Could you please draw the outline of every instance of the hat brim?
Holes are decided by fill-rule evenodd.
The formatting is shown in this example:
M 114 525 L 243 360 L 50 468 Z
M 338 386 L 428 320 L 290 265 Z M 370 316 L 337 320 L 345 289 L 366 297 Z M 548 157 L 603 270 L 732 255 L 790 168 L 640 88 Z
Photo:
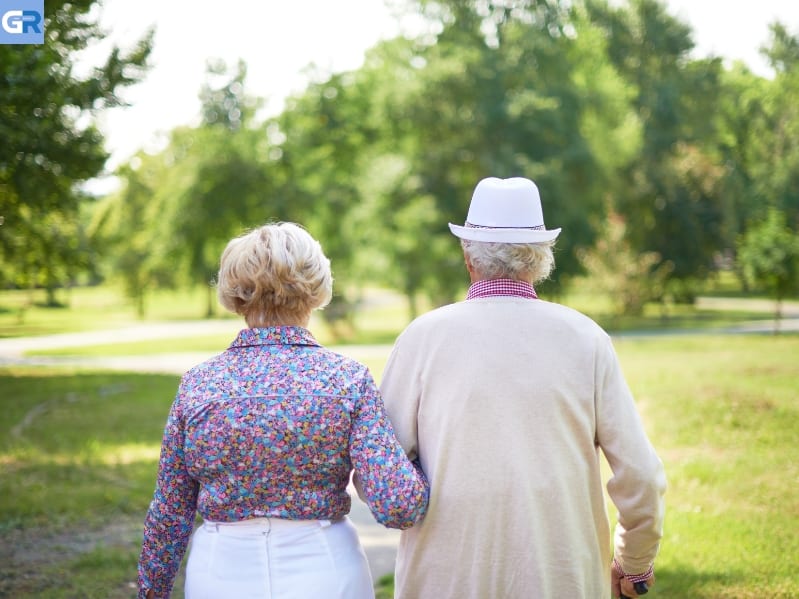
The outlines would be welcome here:
M 452 233 L 459 238 L 471 241 L 503 243 L 532 243 L 553 241 L 557 238 L 562 228 L 549 230 L 505 228 L 466 227 L 449 223 L 449 227 Z

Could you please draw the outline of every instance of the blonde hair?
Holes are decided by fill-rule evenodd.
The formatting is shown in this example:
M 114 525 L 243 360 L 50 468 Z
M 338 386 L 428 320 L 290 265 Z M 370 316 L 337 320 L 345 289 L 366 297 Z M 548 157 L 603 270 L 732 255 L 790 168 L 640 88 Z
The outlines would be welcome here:
M 332 296 L 332 276 L 329 259 L 325 256 L 319 243 L 304 228 L 294 223 L 285 222 L 265 225 L 231 240 L 221 255 L 217 284 L 217 295 L 222 306 L 230 311 L 243 316 L 250 327 L 295 324 L 305 321 L 313 310 L 328 305 Z
M 535 284 L 548 278 L 555 266 L 553 248 L 555 241 L 523 244 L 512 243 L 480 242 L 462 239 L 461 243 L 464 253 L 481 279 L 489 279 L 506 278 L 524 281 Z

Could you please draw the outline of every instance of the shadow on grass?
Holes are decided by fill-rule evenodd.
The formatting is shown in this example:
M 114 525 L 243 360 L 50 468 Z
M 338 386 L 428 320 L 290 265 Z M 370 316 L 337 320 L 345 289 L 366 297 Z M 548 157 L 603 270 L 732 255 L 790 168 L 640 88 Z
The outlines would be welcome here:
M 135 596 L 132 590 L 144 516 L 154 488 L 159 447 L 166 416 L 177 388 L 174 376 L 79 371 L 66 369 L 12 367 L 0 369 L 0 463 L 3 471 L 0 486 L 0 597 L 59 599 L 69 597 L 114 599 Z
M 689 599 L 719 599 L 719 589 L 739 585 L 745 582 L 745 577 L 742 573 L 726 571 L 699 571 L 686 566 L 675 568 L 656 568 L 656 584 L 653 589 L 658 596 Z
M 734 590 L 725 594 L 724 589 L 735 589 L 746 588 L 747 579 L 743 573 L 737 572 L 717 572 L 697 571 L 686 566 L 674 569 L 665 568 L 656 570 L 656 585 L 653 589 L 653 596 L 676 599 L 718 599 L 722 597 L 740 599 L 756 597 L 754 592 L 741 594 Z M 392 599 L 394 590 L 394 574 L 387 574 L 375 582 L 376 599 Z
M 0 389 L 4 390 L 0 404 L 0 459 L 4 473 L 0 480 L 0 526 L 39 526 L 44 521 L 83 522 L 113 514 L 143 513 L 152 494 L 163 427 L 176 390 L 175 376 L 102 373 L 41 369 L 34 373 L 24 368 L 0 369 Z

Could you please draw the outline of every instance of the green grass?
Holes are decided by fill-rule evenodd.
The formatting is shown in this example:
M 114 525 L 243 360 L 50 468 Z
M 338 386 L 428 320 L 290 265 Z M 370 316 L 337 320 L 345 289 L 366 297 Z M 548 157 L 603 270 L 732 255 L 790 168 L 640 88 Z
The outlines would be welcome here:
M 799 407 L 797 403 L 799 335 L 749 335 L 745 336 L 685 336 L 617 339 L 618 352 L 648 431 L 665 464 L 669 480 L 665 536 L 657 565 L 656 596 L 705 599 L 796 598 L 799 592 L 794 556 L 799 555 L 799 504 L 795 499 L 799 474 Z M 161 430 L 177 384 L 177 376 L 13 367 L 0 370 L 0 532 L 7 541 L 0 550 L 0 596 L 22 598 L 131 597 L 142 521 L 154 484 Z M 391 597 L 391 576 L 376 582 L 380 599 Z M 379 373 L 385 358 L 371 354 Z
M 635 390 L 648 430 L 664 461 L 670 482 L 667 503 L 666 534 L 657 567 L 657 589 L 663 597 L 694 597 L 710 599 L 799 596 L 796 562 L 788 557 L 799 555 L 799 504 L 796 500 L 796 483 L 799 478 L 799 404 L 795 401 L 799 382 L 799 336 L 776 336 L 762 335 L 622 340 L 617 344 L 631 387 Z
M 58 292 L 59 307 L 45 306 L 45 294 L 43 290 L 21 291 L 0 291 L 0 338 L 7 337 L 37 335 L 114 328 L 144 321 L 150 322 L 166 320 L 188 320 L 204 318 L 206 313 L 206 290 L 199 287 L 189 290 L 160 291 L 154 292 L 148 301 L 144 320 L 138 317 L 134 304 L 127 300 L 119 289 L 111 286 L 95 287 L 78 287 Z M 235 318 L 218 307 L 216 316 Z
M 394 595 L 394 578 L 392 574 L 388 574 L 379 578 L 375 582 L 375 599 L 393 599 Z
M 148 324 L 172 320 L 202 320 L 205 313 L 206 290 L 199 287 L 193 290 L 153 292 L 145 320 L 137 319 L 133 306 L 117 290 L 111 287 L 84 287 L 60 292 L 66 307 L 44 307 L 44 291 L 0 291 L 0 338 L 119 328 L 144 323 Z M 577 288 L 569 296 L 553 299 L 587 313 L 610 332 L 680 330 L 712 330 L 728 327 L 747 321 L 772 319 L 771 302 L 764 302 L 755 308 L 703 309 L 688 305 L 648 306 L 642 316 L 613 316 L 608 313 L 608 302 Z M 403 297 L 385 290 L 370 289 L 365 291 L 362 306 L 356 311 L 353 328 L 342 326 L 331 328 L 317 312 L 312 319 L 311 330 L 322 344 L 391 344 L 409 319 L 407 303 Z M 138 355 L 187 351 L 210 352 L 220 351 L 230 343 L 232 336 L 215 334 L 177 339 L 126 342 L 121 340 L 114 343 L 77 347 L 51 348 L 31 351 L 29 355 L 62 356 L 105 356 Z M 243 319 L 218 309 L 217 318 L 225 318 L 243 326 Z M 430 309 L 428 304 L 420 302 L 422 309 Z
M 233 333 L 228 335 L 222 334 L 172 339 L 145 340 L 141 341 L 124 342 L 26 351 L 25 356 L 79 356 L 84 357 L 148 355 L 166 353 L 201 352 L 220 352 L 229 346 L 235 335 L 235 328 Z
M 659 338 L 619 338 L 617 348 L 651 436 L 665 462 L 670 482 L 665 540 L 657 565 L 657 596 L 720 599 L 799 597 L 799 585 L 790 556 L 799 554 L 799 509 L 794 498 L 799 465 L 796 390 L 799 386 L 799 339 L 796 335 L 712 336 L 685 335 Z M 0 368 L 0 533 L 7 542 L 0 545 L 0 596 L 27 598 L 93 597 L 112 599 L 131 597 L 143 515 L 152 492 L 161 431 L 179 377 L 54 368 Z M 0 338 L 130 326 L 138 322 L 133 309 L 111 288 L 72 289 L 67 308 L 44 308 L 38 293 L 0 292 Z M 317 314 L 309 327 L 324 345 L 344 343 L 339 349 L 366 363 L 379 381 L 388 351 L 357 344 L 391 344 L 409 318 L 403 299 L 384 292 L 369 292 L 355 318 L 356 330 L 332 331 Z M 588 313 L 611 331 L 674 329 L 709 330 L 751 320 L 771 318 L 770 308 L 732 305 L 715 311 L 686 306 L 650 307 L 638 318 L 605 317 L 606 305 L 592 295 L 575 293 L 559 301 Z M 219 352 L 232 341 L 230 334 L 109 344 L 31 352 L 55 356 L 112 356 L 183 352 Z M 200 319 L 204 313 L 205 297 L 201 290 L 157 294 L 145 321 Z M 394 580 L 389 576 L 376 581 L 377 599 L 391 598 Z M 175 586 L 178 597 L 183 584 L 180 578 Z
M 5 539 L 0 550 L 0 596 L 27 598 L 95 597 L 104 599 L 134 596 L 129 584 L 135 581 L 135 567 L 144 512 L 152 495 L 159 448 L 159 437 L 178 382 L 178 376 L 115 374 L 60 369 L 0 368 L 0 473 L 0 535 Z
M 178 382 L 178 376 L 100 373 L 59 369 L 0 368 L 0 386 L 3 390 L 0 423 L 0 463 L 4 474 L 0 479 L 0 528 L 14 526 L 70 526 L 80 522 L 90 525 L 118 515 L 138 515 L 145 506 L 152 491 L 160 434 Z

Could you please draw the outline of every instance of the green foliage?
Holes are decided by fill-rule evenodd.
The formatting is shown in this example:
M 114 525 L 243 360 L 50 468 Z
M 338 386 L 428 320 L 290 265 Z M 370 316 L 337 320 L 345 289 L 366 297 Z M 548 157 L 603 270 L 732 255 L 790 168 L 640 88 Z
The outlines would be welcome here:
M 597 293 L 606 295 L 611 303 L 614 315 L 642 316 L 646 304 L 652 301 L 663 301 L 666 290 L 666 280 L 671 269 L 670 263 L 661 262 L 659 256 L 653 252 L 640 253 L 633 250 L 626 240 L 626 223 L 619 215 L 611 213 L 606 225 L 600 230 L 601 234 L 593 248 L 580 254 L 581 261 L 585 269 L 590 286 Z
M 136 301 L 140 318 L 145 315 L 145 296 L 155 288 L 206 285 L 206 316 L 212 316 L 217 308 L 213 286 L 222 250 L 231 238 L 280 215 L 279 210 L 270 211 L 275 202 L 271 192 L 276 184 L 269 168 L 268 148 L 261 130 L 251 123 L 258 101 L 246 95 L 244 87 L 246 72 L 244 65 L 239 64 L 236 71 L 227 73 L 223 64 L 209 65 L 208 76 L 218 87 L 207 84 L 202 93 L 206 123 L 197 129 L 176 129 L 167 148 L 155 156 L 141 153 L 118 173 L 123 181 L 122 189 L 99 204 L 94 212 L 91 230 L 97 245 L 104 248 L 109 258 L 107 275 L 122 281 L 128 297 Z
M 663 597 L 750 598 L 766 595 L 786 599 L 799 594 L 799 588 L 790 560 L 774 560 L 774 555 L 794 555 L 799 549 L 799 539 L 793 533 L 799 523 L 799 515 L 789 482 L 798 475 L 799 462 L 795 445 L 797 412 L 795 352 L 799 349 L 799 337 L 733 336 L 667 338 L 616 342 L 620 358 L 643 415 L 649 433 L 664 462 L 669 480 L 666 532 L 657 564 L 657 585 L 654 591 Z
M 799 44 L 799 36 L 791 37 L 784 28 L 776 25 L 772 27 L 773 36 L 770 54 L 777 70 L 776 77 L 766 86 L 763 101 L 765 118 L 759 121 L 758 133 L 760 137 L 757 158 L 758 191 L 765 204 L 784 211 L 789 222 L 796 222 L 799 218 L 799 131 L 799 107 L 795 101 L 799 90 L 799 54 L 795 51 Z
M 795 294 L 796 290 L 785 270 L 790 261 L 790 244 L 778 230 L 782 228 L 781 221 L 795 231 L 799 216 L 799 196 L 796 192 L 799 181 L 799 115 L 795 99 L 799 90 L 799 58 L 795 50 L 799 42 L 784 26 L 776 23 L 771 26 L 772 38 L 764 50 L 776 72 L 772 80 L 762 80 L 740 67 L 725 75 L 725 84 L 729 91 L 724 94 L 724 119 L 725 133 L 720 146 L 727 164 L 726 191 L 728 198 L 725 217 L 728 224 L 727 236 L 729 248 L 748 246 L 736 262 L 743 283 L 764 284 L 777 299 Z M 788 252 L 784 257 L 787 261 L 781 265 L 777 252 Z M 777 245 L 783 246 L 780 250 L 766 248 Z M 769 272 L 771 262 L 776 270 Z
M 374 241 L 384 236 L 384 215 L 378 211 L 373 184 L 369 177 L 375 155 L 373 144 L 379 133 L 376 129 L 380 121 L 373 92 L 378 88 L 371 79 L 369 70 L 321 77 L 302 94 L 290 99 L 287 109 L 273 124 L 281 136 L 280 153 L 274 168 L 285 176 L 275 193 L 291 218 L 299 221 L 318 239 L 331 262 L 335 283 L 333 300 L 321 315 L 343 339 L 352 334 L 353 311 L 363 286 L 377 275 L 380 244 Z
M 604 2 L 587 1 L 588 13 L 592 21 L 608 34 L 608 57 L 634 92 L 631 108 L 642 125 L 641 152 L 619 171 L 614 188 L 614 208 L 634 225 L 628 229 L 629 242 L 639 252 L 656 252 L 662 261 L 672 264 L 669 278 L 679 281 L 688 301 L 693 299 L 691 280 L 703 279 L 714 267 L 714 257 L 724 246 L 723 228 L 724 198 L 721 184 L 723 171 L 714 153 L 718 124 L 711 118 L 720 89 L 720 60 L 690 61 L 687 56 L 694 45 L 690 27 L 668 13 L 663 3 L 656 0 L 634 0 L 627 6 L 610 7 Z
M 98 110 L 118 103 L 117 90 L 141 78 L 152 43 L 148 35 L 127 55 L 113 49 L 106 64 L 82 81 L 72 76 L 72 53 L 103 35 L 90 20 L 90 1 L 55 6 L 45 47 L 0 47 L 0 90 L 8 100 L 0 110 L 0 134 L 12 142 L 0 148 L 0 285 L 48 289 L 47 303 L 58 304 L 55 292 L 66 284 L 106 279 L 121 283 L 143 319 L 155 290 L 204 285 L 206 316 L 216 312 L 213 284 L 221 251 L 230 238 L 268 221 L 298 221 L 319 239 L 331 260 L 336 282 L 333 303 L 322 315 L 342 339 L 353 338 L 354 313 L 366 284 L 388 285 L 406 295 L 412 317 L 424 305 L 440 305 L 458 299 L 468 283 L 459 246 L 446 224 L 463 221 L 473 187 L 483 176 L 529 176 L 540 185 L 547 225 L 563 228 L 555 274 L 543 289 L 565 294 L 564 285 L 585 273 L 580 256 L 597 255 L 598 232 L 611 212 L 626 220 L 624 243 L 630 252 L 658 257 L 670 296 L 692 302 L 705 279 L 732 258 L 738 237 L 766 205 L 781 209 L 791 223 L 799 216 L 799 134 L 797 38 L 776 22 L 766 51 L 777 73 L 773 80 L 762 79 L 740 65 L 726 70 L 720 59 L 692 59 L 693 31 L 658 0 L 479 2 L 405 2 L 406 9 L 423 15 L 428 28 L 418 38 L 383 40 L 368 52 L 364 65 L 356 71 L 332 74 L 308 68 L 312 83 L 287 101 L 281 114 L 262 122 L 257 119 L 262 100 L 246 94 L 247 65 L 210 61 L 201 91 L 200 126 L 174 129 L 164 150 L 153 155 L 142 152 L 118 170 L 122 188 L 100 201 L 81 196 L 75 185 L 99 173 L 106 158 L 97 129 L 77 126 Z
M 624 96 L 611 72 L 583 67 L 583 58 L 591 52 L 589 44 L 599 42 L 598 34 L 586 41 L 563 33 L 570 24 L 568 13 L 555 2 L 520 3 L 512 10 L 490 2 L 485 13 L 475 3 L 450 3 L 428 7 L 440 30 L 434 44 L 422 39 L 415 45 L 392 44 L 383 47 L 382 62 L 395 73 L 385 84 L 392 90 L 392 100 L 385 103 L 392 140 L 405 150 L 396 170 L 390 172 L 382 196 L 383 213 L 392 237 L 387 240 L 389 262 L 401 268 L 391 274 L 411 300 L 421 291 L 436 305 L 452 301 L 464 286 L 465 276 L 459 249 L 447 228 L 447 222 L 463 222 L 474 184 L 485 176 L 527 175 L 537 180 L 542 191 L 547 221 L 570 231 L 564 238 L 557 275 L 576 270 L 575 248 L 593 241 L 588 219 L 600 209 L 602 173 L 609 160 L 599 161 L 590 149 L 602 143 L 597 139 L 587 140 L 585 134 L 600 135 L 630 125 L 616 110 L 600 124 L 599 106 L 614 106 Z
M 121 281 L 127 297 L 135 301 L 138 315 L 142 319 L 145 314 L 145 300 L 147 291 L 156 281 L 156 267 L 153 263 L 153 249 L 156 245 L 156 237 L 152 225 L 157 215 L 158 202 L 153 202 L 155 177 L 147 175 L 148 168 L 153 165 L 154 160 L 145 158 L 135 170 L 132 166 L 124 166 L 119 170 L 125 181 L 120 191 L 105 198 L 94 206 L 89 232 L 93 239 L 94 247 L 103 252 L 106 281 Z
M 776 317 L 778 321 L 781 317 L 780 305 L 782 300 L 799 292 L 799 235 L 787 225 L 784 213 L 771 207 L 763 221 L 752 223 L 740 239 L 738 250 L 738 261 L 745 278 L 751 283 L 767 290 L 776 300 Z
M 0 230 L 0 285 L 45 286 L 50 292 L 50 302 L 54 303 L 54 289 L 87 267 L 87 252 L 79 218 L 79 204 L 86 199 L 78 190 L 78 184 L 101 174 L 106 158 L 102 136 L 92 122 L 97 110 L 120 105 L 119 91 L 142 78 L 152 43 L 152 32 L 146 34 L 131 51 L 124 53 L 117 48 L 111 50 L 105 63 L 81 79 L 72 71 L 76 54 L 105 35 L 92 19 L 96 17 L 91 11 L 95 1 L 64 2 L 59 0 L 47 4 L 44 23 L 46 39 L 43 45 L 0 45 L 0 140 L 0 214 L 4 218 Z
M 392 573 L 381 577 L 375 582 L 375 599 L 393 599 L 394 595 L 394 577 Z
M 722 182 L 724 244 L 724 248 L 734 248 L 737 237 L 744 227 L 745 223 L 758 213 L 765 199 L 762 191 L 758 189 L 760 181 L 769 176 L 762 168 L 766 149 L 769 144 L 767 132 L 763 130 L 766 109 L 765 102 L 769 83 L 754 74 L 741 64 L 737 64 L 729 71 L 723 73 L 722 80 L 723 92 L 719 97 L 717 114 L 719 119 L 719 137 L 717 150 L 721 159 L 727 166 Z
M 220 79 L 215 88 L 210 81 L 206 81 L 200 92 L 204 125 L 221 126 L 229 130 L 234 131 L 249 124 L 254 118 L 256 112 L 263 102 L 259 99 L 245 95 L 245 83 L 247 71 L 247 64 L 240 59 L 232 77 L 227 65 L 223 60 L 209 60 L 206 66 L 206 74 L 209 79 L 214 78 Z

